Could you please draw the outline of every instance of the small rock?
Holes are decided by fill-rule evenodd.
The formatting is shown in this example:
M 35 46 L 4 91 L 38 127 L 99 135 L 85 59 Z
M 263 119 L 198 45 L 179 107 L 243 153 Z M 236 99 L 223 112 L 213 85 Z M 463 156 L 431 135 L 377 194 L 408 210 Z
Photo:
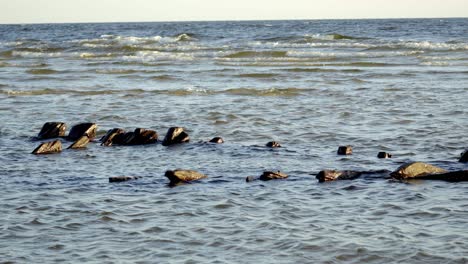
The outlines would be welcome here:
M 110 146 L 114 144 L 114 138 L 119 135 L 122 134 L 124 134 L 126 132 L 122 129 L 118 128 L 114 128 L 110 130 L 99 140 L 103 143 L 100 144 L 103 146 Z
M 246 177 L 246 182 L 251 182 L 255 180 L 255 177 L 251 176 L 247 176 L 249 177 Z
M 461 158 L 460 156 L 459 162 L 464 162 L 464 163 L 468 162 L 468 149 L 466 150 L 462 153 L 461 154 Z
M 259 178 L 260 180 L 267 181 L 277 179 L 284 179 L 288 178 L 288 175 L 279 171 L 274 172 L 272 171 L 265 171 Z
M 135 180 L 140 178 L 142 177 L 134 176 L 118 176 L 114 177 L 109 177 L 109 183 L 116 182 L 122 182 L 131 180 Z
M 31 153 L 34 154 L 38 155 L 41 154 L 49 154 L 60 153 L 62 150 L 62 145 L 60 140 L 54 140 L 56 141 L 46 142 L 41 144 Z
M 86 148 L 87 145 L 90 141 L 88 137 L 89 136 L 84 135 L 77 140 L 71 145 L 67 148 L 70 149 L 81 149 Z
M 446 173 L 447 171 L 441 168 L 428 164 L 420 162 L 412 162 L 410 163 L 406 163 L 401 166 L 396 170 L 389 175 L 393 177 L 393 178 L 398 179 L 402 179 L 417 178 L 431 174 L 433 174 Z
M 182 127 L 170 127 L 162 143 L 162 145 L 167 146 L 180 143 L 189 142 L 190 139 L 188 134 L 186 133 Z
M 279 142 L 275 141 L 270 141 L 272 142 L 268 142 L 266 145 L 266 147 L 273 148 L 280 148 L 281 146 Z
M 65 134 L 66 128 L 66 124 L 62 122 L 48 122 L 43 125 L 43 126 L 37 137 L 39 139 L 48 139 L 52 138 L 63 137 Z
M 351 171 L 347 170 L 343 171 L 329 170 L 322 170 L 316 175 L 316 179 L 320 182 L 330 181 L 341 180 L 350 180 L 355 179 L 361 176 L 363 172 L 355 171 Z
M 208 142 L 213 143 L 220 144 L 224 143 L 224 141 L 221 137 L 215 137 Z
M 94 123 L 82 123 L 72 127 L 69 133 L 68 138 L 70 140 L 76 140 L 85 135 L 91 140 L 95 138 L 96 136 L 97 125 Z
M 389 153 L 385 152 L 379 152 L 377 156 L 378 158 L 383 159 L 391 158 L 393 156 Z
M 352 146 L 348 145 L 346 146 L 340 146 L 338 149 L 337 154 L 340 155 L 351 155 L 352 153 Z
M 196 171 L 190 170 L 185 170 L 177 169 L 175 170 L 168 170 L 165 172 L 165 176 L 170 180 L 170 185 L 176 184 L 180 182 L 186 182 L 207 178 L 207 176 L 203 174 Z
M 134 135 L 133 141 L 129 144 L 133 145 L 137 145 L 152 144 L 156 143 L 158 139 L 158 135 L 156 131 L 147 129 L 140 128 L 136 128 L 134 132 L 133 131 Z

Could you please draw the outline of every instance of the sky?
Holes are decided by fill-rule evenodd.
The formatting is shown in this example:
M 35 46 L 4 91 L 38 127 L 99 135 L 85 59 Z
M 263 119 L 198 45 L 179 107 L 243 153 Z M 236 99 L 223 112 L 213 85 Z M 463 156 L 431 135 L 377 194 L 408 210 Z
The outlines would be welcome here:
M 155 21 L 197 21 L 220 20 L 266 20 L 289 19 L 339 19 L 362 18 L 425 18 L 468 17 L 468 0 L 0 0 L 0 24 L 23 23 L 56 23 L 79 22 L 132 22 Z

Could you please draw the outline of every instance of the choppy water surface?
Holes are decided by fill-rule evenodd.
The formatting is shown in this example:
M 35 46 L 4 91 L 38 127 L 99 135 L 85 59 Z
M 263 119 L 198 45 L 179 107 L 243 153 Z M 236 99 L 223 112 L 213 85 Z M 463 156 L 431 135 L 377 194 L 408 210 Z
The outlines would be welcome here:
M 468 169 L 467 165 L 457 162 L 458 155 L 466 146 L 468 75 L 468 19 L 432 19 L 425 20 L 262 21 L 252 22 L 0 25 L 0 171 L 2 186 L 0 209 L 0 258 L 2 262 L 25 263 L 77 262 L 182 263 L 464 263 L 468 262 L 467 183 L 425 182 L 400 183 L 378 177 L 318 184 L 313 175 L 322 169 L 393 170 L 406 161 L 424 161 L 449 169 Z M 31 140 L 46 121 L 63 121 L 70 125 L 82 122 L 98 122 L 100 134 L 116 126 L 131 130 L 137 127 L 156 129 L 162 137 L 170 126 L 185 126 L 192 139 L 192 143 L 168 148 L 159 145 L 105 148 L 94 142 L 84 151 L 65 151 L 59 155 L 37 156 L 29 154 L 39 143 Z M 207 174 L 210 178 L 170 189 L 164 176 L 165 169 L 194 169 Z M 284 181 L 244 183 L 245 176 L 257 176 L 266 170 L 280 169 L 291 176 Z M 116 184 L 108 184 L 108 176 L 144 176 L 139 180 Z M 353 144 L 354 154 L 348 157 L 336 157 L 337 146 Z M 227 142 L 221 146 L 197 143 L 221 135 Z M 283 148 L 271 150 L 263 147 L 270 140 L 281 141 Z M 377 160 L 379 150 L 393 153 L 394 159 Z

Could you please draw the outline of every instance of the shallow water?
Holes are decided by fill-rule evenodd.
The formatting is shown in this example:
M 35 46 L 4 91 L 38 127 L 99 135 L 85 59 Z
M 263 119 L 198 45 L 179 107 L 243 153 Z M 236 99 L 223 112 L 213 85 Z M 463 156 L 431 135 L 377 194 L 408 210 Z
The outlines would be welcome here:
M 466 164 L 457 162 L 460 153 L 466 146 L 468 75 L 468 19 L 428 20 L 348 20 L 225 22 L 21 25 L 0 25 L 0 171 L 3 187 L 0 208 L 0 258 L 3 262 L 26 263 L 74 262 L 183 263 L 375 263 L 392 262 L 415 263 L 468 263 L 466 183 L 423 181 L 403 183 L 386 179 L 384 173 L 371 178 L 319 184 L 314 175 L 322 169 L 391 170 L 408 161 L 424 161 L 451 170 L 468 168 Z M 36 156 L 29 154 L 40 143 L 32 140 L 46 121 L 64 121 L 70 126 L 82 122 L 97 122 L 100 135 L 115 127 L 131 130 L 137 127 L 156 129 L 162 138 L 170 126 L 184 126 L 192 139 L 191 143 L 172 147 L 157 145 L 126 147 L 104 147 L 92 142 L 86 150 L 67 150 L 58 155 Z M 177 168 L 196 169 L 210 177 L 197 183 L 169 188 L 163 172 Z M 245 176 L 259 176 L 263 171 L 278 169 L 291 176 L 283 181 L 245 183 Z M 138 180 L 115 184 L 108 183 L 108 177 L 120 175 L 143 176 Z M 336 156 L 337 146 L 353 145 L 354 155 L 346 157 Z M 220 135 L 227 143 L 217 145 L 198 143 Z M 279 149 L 266 149 L 263 144 L 275 139 L 284 146 Z M 375 157 L 379 151 L 391 152 L 395 158 L 381 161 Z

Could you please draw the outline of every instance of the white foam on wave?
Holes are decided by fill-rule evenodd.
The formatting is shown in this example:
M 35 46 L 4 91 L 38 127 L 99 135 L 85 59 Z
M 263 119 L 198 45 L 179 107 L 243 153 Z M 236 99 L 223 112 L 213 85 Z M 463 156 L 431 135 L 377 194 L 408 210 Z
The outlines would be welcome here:
M 121 57 L 124 61 L 135 62 L 135 61 L 140 62 L 148 62 L 169 61 L 193 61 L 195 58 L 194 54 L 190 53 L 176 52 L 170 52 L 150 51 L 139 51 L 135 55 L 125 56 Z

